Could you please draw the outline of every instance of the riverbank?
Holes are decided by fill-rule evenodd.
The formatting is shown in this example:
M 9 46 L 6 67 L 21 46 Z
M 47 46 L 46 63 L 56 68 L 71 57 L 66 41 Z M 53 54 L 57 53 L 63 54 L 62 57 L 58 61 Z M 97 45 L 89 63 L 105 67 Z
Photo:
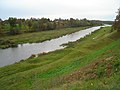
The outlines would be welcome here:
M 67 45 L 68 47 L 62 50 L 58 50 L 53 52 L 41 54 L 36 57 L 31 58 L 27 60 L 19 62 L 15 64 L 7 66 L 0 68 L 0 88 L 4 90 L 9 89 L 26 90 L 24 89 L 31 90 L 45 90 L 49 89 L 54 90 L 65 90 L 63 89 L 70 90 L 88 90 L 88 89 L 92 90 L 100 88 L 102 90 L 106 89 L 113 90 L 119 90 L 120 86 L 120 76 L 119 78 L 120 73 L 119 68 L 120 70 L 120 49 L 119 51 L 120 45 L 120 38 L 119 34 L 115 31 L 111 33 L 111 27 L 106 27 L 96 31 L 90 35 L 87 36 L 75 42 L 70 43 Z
M 46 31 L 36 32 L 31 33 L 27 33 L 11 36 L 4 36 L 0 37 L 0 48 L 4 49 L 5 48 L 13 47 L 17 47 L 18 44 L 31 43 L 35 43 L 42 42 L 48 40 L 50 40 L 54 38 L 57 38 L 64 35 L 73 33 L 78 31 L 81 30 L 88 28 L 90 27 L 79 27 L 77 28 L 69 28 L 59 29 Z
M 94 27 L 78 31 L 74 33 L 65 35 L 61 37 L 53 39 L 38 43 L 31 43 L 33 44 L 28 43 L 21 45 L 19 45 L 19 46 L 15 48 L 1 49 L 0 50 L 0 67 L 7 65 L 8 65 L 12 64 L 21 60 L 24 60 L 30 57 L 31 55 L 34 56 L 36 56 L 32 54 L 39 54 L 41 53 L 54 51 L 59 49 L 63 49 L 64 47 L 61 45 L 69 42 L 72 42 L 80 39 L 81 38 L 85 37 L 85 36 L 90 34 L 92 32 L 96 30 L 100 29 L 101 26 L 96 26 L 98 27 Z

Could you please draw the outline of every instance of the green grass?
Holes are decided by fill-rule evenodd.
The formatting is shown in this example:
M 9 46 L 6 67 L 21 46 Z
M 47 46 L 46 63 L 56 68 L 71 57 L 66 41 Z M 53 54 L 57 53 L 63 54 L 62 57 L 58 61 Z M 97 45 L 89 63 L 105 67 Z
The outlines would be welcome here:
M 54 30 L 44 31 L 41 32 L 27 33 L 17 35 L 9 36 L 1 36 L 0 39 L 0 48 L 5 48 L 17 46 L 18 44 L 29 43 L 34 43 L 41 42 L 47 40 L 54 39 L 52 38 L 57 38 L 64 35 L 73 33 L 74 32 L 87 28 L 88 27 L 80 27 L 76 28 L 67 28 Z
M 19 62 L 15 64 L 7 66 L 0 68 L 0 90 L 52 90 L 119 90 L 120 86 L 120 48 L 120 38 L 119 34 L 115 31 L 113 32 L 109 32 L 111 31 L 111 27 L 106 27 L 92 33 L 92 35 L 89 35 L 75 42 L 69 43 L 67 44 L 67 48 L 63 49 L 64 50 L 59 50 L 41 55 L 40 54 L 37 58 L 33 58 L 23 61 Z
M 120 84 L 120 79 L 119 75 L 114 75 L 110 77 L 108 78 L 109 77 L 105 77 L 97 79 L 90 80 L 86 81 L 87 80 L 81 81 L 76 81 L 73 83 L 68 83 L 61 86 L 59 87 L 61 88 L 53 88 L 50 90 L 119 90 L 120 89 L 120 85 L 119 82 Z

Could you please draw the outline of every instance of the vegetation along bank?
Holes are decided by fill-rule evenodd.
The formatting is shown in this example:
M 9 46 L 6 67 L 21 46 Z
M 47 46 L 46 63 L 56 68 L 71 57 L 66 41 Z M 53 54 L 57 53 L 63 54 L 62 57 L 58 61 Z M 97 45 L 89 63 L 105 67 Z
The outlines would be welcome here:
M 96 31 L 90 35 L 87 36 L 75 42 L 67 44 L 68 47 L 62 50 L 58 50 L 53 52 L 41 54 L 36 58 L 31 58 L 27 60 L 19 62 L 15 64 L 7 66 L 0 68 L 0 86 L 1 90 L 7 90 L 5 89 L 15 90 L 13 89 L 22 90 L 26 89 L 31 90 L 60 90 L 65 90 L 63 89 L 70 90 L 94 90 L 100 88 L 98 89 L 105 90 L 103 89 L 112 90 L 119 90 L 120 86 L 120 48 L 120 36 L 116 29 L 112 33 L 111 31 L 111 27 L 107 27 L 103 28 L 99 29 L 101 30 Z

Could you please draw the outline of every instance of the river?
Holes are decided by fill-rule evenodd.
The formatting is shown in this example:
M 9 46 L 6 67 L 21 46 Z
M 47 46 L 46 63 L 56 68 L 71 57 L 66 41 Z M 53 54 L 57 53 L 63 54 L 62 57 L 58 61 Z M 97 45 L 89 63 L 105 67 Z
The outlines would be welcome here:
M 21 60 L 29 58 L 32 54 L 37 54 L 45 52 L 55 51 L 56 50 L 66 48 L 60 45 L 70 42 L 73 42 L 83 37 L 84 37 L 92 32 L 96 31 L 96 30 L 100 29 L 101 26 L 96 26 L 98 27 L 94 27 L 83 30 L 81 30 L 77 32 L 67 35 L 54 39 L 49 40 L 39 43 L 34 43 L 30 44 L 28 43 L 21 45 L 17 45 L 19 46 L 14 48 L 0 49 L 0 67 L 1 67 L 12 64 Z

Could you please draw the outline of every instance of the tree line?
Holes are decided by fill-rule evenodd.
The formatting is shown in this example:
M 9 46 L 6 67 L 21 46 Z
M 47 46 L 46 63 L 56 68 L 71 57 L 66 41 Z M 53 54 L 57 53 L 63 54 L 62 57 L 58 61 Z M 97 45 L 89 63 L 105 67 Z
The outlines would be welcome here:
M 9 19 L 5 20 L 0 19 L 0 35 L 8 34 L 10 35 L 14 35 L 22 33 L 33 32 L 43 31 L 48 30 L 52 30 L 64 28 L 80 27 L 87 26 L 91 26 L 102 25 L 103 23 L 103 22 L 96 20 L 87 20 L 86 18 L 82 19 L 72 19 L 74 18 L 66 19 L 60 19 L 62 18 L 51 20 L 48 18 L 44 18 L 38 19 L 34 18 L 28 19 L 18 19 L 13 17 L 9 17 Z

